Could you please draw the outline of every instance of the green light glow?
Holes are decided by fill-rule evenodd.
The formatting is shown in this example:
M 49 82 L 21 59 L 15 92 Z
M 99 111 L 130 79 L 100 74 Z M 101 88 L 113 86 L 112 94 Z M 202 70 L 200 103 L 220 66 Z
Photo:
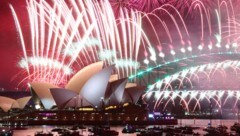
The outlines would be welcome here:
M 173 60 L 174 61 L 170 61 L 163 63 L 165 64 L 160 64 L 156 66 L 149 68 L 146 69 L 142 71 L 137 73 L 138 74 L 132 75 L 128 78 L 131 79 L 135 78 L 140 75 L 142 75 L 146 73 L 147 75 L 147 73 L 152 71 L 158 68 L 169 65 L 170 64 L 176 63 L 184 60 L 197 58 L 202 57 L 216 55 L 240 55 L 240 53 L 238 52 L 234 52 L 228 51 L 230 52 L 224 52 L 212 53 L 208 54 L 194 55 L 190 57 L 185 57 Z

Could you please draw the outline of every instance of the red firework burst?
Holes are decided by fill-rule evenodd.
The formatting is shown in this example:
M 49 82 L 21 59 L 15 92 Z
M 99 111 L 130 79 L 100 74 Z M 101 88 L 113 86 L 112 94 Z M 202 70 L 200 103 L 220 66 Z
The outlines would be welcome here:
M 195 11 L 196 11 L 200 12 L 197 10 L 197 6 L 198 7 L 205 10 L 209 11 L 211 9 L 215 9 L 218 3 L 218 1 L 216 0 L 171 0 L 167 3 L 170 4 L 176 7 L 179 11 L 181 13 L 184 15 L 187 14 L 191 14 L 189 15 L 196 13 Z
M 134 9 L 144 12 L 150 12 L 164 4 L 167 0 L 131 0 L 130 2 Z
M 110 3 L 113 9 L 115 16 L 119 16 L 119 13 L 121 9 L 126 9 L 131 10 L 132 9 L 132 5 L 130 1 L 131 0 L 109 0 Z

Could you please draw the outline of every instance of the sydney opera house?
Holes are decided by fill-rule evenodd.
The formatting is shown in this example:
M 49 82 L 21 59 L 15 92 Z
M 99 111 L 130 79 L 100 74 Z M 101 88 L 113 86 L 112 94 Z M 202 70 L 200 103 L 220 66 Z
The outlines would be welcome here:
M 97 62 L 85 67 L 73 76 L 69 81 L 65 88 L 60 88 L 56 86 L 46 83 L 30 83 L 32 90 L 33 98 L 36 103 L 40 102 L 39 104 L 43 106 L 46 109 L 51 109 L 55 104 L 60 109 L 72 107 L 80 107 L 90 106 L 97 109 L 101 108 L 102 104 L 107 105 L 105 104 L 112 105 L 118 105 L 128 102 L 136 103 L 142 94 L 144 90 L 137 90 L 141 89 L 132 83 L 127 83 L 127 78 L 122 79 L 118 79 L 118 75 L 111 75 L 113 70 L 114 66 L 111 66 L 103 68 L 103 62 Z M 134 90 L 138 93 L 134 97 L 132 96 L 134 92 L 128 90 Z
M 115 65 L 108 66 L 104 66 L 104 62 L 100 61 L 87 66 L 75 74 L 69 81 L 65 88 L 61 88 L 57 86 L 47 83 L 36 82 L 30 83 L 31 91 L 31 96 L 25 97 L 15 100 L 8 98 L 2 98 L 0 107 L 7 113 L 11 109 L 23 109 L 31 98 L 35 110 L 26 111 L 20 114 L 13 113 L 9 118 L 1 120 L 4 122 L 26 123 L 27 118 L 27 125 L 41 125 L 48 124 L 53 125 L 60 124 L 64 125 L 69 124 L 96 124 L 96 122 L 102 124 L 123 125 L 127 123 L 136 124 L 176 124 L 176 120 L 169 117 L 167 121 L 165 117 L 155 121 L 148 118 L 150 112 L 146 105 L 142 100 L 142 96 L 146 87 L 138 86 L 134 83 L 128 83 L 128 79 L 126 78 L 119 79 L 117 74 L 111 75 Z

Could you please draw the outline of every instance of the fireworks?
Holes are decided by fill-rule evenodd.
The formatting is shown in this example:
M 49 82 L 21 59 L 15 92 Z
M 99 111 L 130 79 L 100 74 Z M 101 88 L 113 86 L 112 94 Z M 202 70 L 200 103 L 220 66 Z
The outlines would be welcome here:
M 223 33 L 225 37 L 223 37 L 229 40 L 228 42 L 232 41 L 234 47 L 235 47 L 239 46 L 236 44 L 239 43 L 240 39 L 240 32 L 239 34 L 240 30 L 239 32 L 240 21 L 236 19 L 232 18 L 234 19 L 230 19 L 228 22 L 228 25 L 224 27 L 227 28 Z
M 117 51 L 109 50 L 101 50 L 103 51 L 99 52 L 99 59 L 102 60 L 108 60 L 109 62 L 113 61 L 113 59 L 117 53 L 115 52 Z
M 212 91 L 206 91 L 194 90 L 191 92 L 178 90 L 184 90 L 184 86 L 189 85 L 192 89 L 196 82 L 202 84 L 206 82 L 210 82 L 217 72 L 222 77 L 226 77 L 229 69 L 235 72 L 235 74 L 239 72 L 240 61 L 222 59 L 217 62 L 211 61 L 201 64 L 185 64 L 184 61 L 193 59 L 195 60 L 211 56 L 229 55 L 238 54 L 239 34 L 238 26 L 240 24 L 235 13 L 235 2 L 223 0 L 127 0 L 114 1 L 112 0 L 90 1 L 70 1 L 67 3 L 63 0 L 47 2 L 48 1 L 35 1 L 28 0 L 27 5 L 31 34 L 31 45 L 27 45 L 24 40 L 27 35 L 22 34 L 21 25 L 18 20 L 20 17 L 11 5 L 10 6 L 19 35 L 23 52 L 22 58 L 19 62 L 19 66 L 23 69 L 26 76 L 22 82 L 43 81 L 50 82 L 56 85 L 64 84 L 72 74 L 85 66 L 103 59 L 106 65 L 115 64 L 117 69 L 114 71 L 120 76 L 119 78 L 130 76 L 131 81 L 138 77 L 152 72 L 157 69 L 162 72 L 160 80 L 150 85 L 146 98 L 153 92 L 154 98 L 158 100 L 155 104 L 155 109 L 159 106 L 163 100 L 168 99 L 165 107 L 172 101 L 178 98 L 187 105 L 193 100 L 197 101 L 193 109 L 201 108 L 200 100 L 205 99 L 215 98 L 217 105 L 221 105 L 218 99 L 222 98 L 227 93 L 228 98 L 240 94 L 236 91 Z M 179 64 L 182 68 L 177 70 L 173 68 L 172 73 L 160 69 L 175 64 Z M 191 22 L 185 19 L 189 14 L 194 21 Z M 205 79 L 204 82 L 200 82 L 200 79 Z M 140 67 L 145 69 L 138 70 Z
M 21 31 L 21 25 L 19 24 L 18 17 L 11 5 L 12 12 L 20 38 L 24 55 L 25 63 L 31 63 L 28 60 L 29 57 L 36 58 L 44 58 L 49 59 L 53 62 L 58 61 L 61 66 L 65 66 L 70 68 L 74 71 L 94 62 L 101 60 L 105 60 L 107 64 L 117 63 L 118 68 L 117 72 L 121 75 L 127 76 L 136 73 L 136 69 L 140 65 L 138 61 L 139 54 L 150 54 L 148 59 L 157 62 L 157 51 L 150 45 L 153 45 L 142 27 L 142 22 L 144 21 L 149 23 L 157 42 L 157 49 L 161 58 L 163 58 L 168 54 L 162 51 L 163 49 L 161 39 L 158 34 L 150 17 L 155 17 L 160 23 L 169 40 L 170 55 L 176 56 L 177 51 L 174 49 L 173 36 L 176 40 L 176 35 L 173 35 L 173 32 L 169 30 L 170 26 L 166 23 L 164 19 L 159 17 L 153 13 L 148 14 L 140 13 L 127 9 L 122 6 L 119 7 L 119 15 L 117 19 L 115 17 L 111 5 L 127 5 L 127 3 L 138 3 L 143 1 L 119 1 L 115 3 L 111 0 L 109 4 L 108 1 L 70 1 L 71 8 L 65 1 L 61 1 L 49 3 L 45 1 L 27 1 L 27 7 L 31 31 L 31 48 L 29 49 L 29 45 L 25 45 L 24 36 Z M 175 30 L 174 31 L 178 33 L 178 39 L 183 47 L 182 46 L 180 51 L 185 54 L 187 50 L 191 52 L 193 48 L 190 41 L 184 39 L 189 39 L 190 37 L 187 27 L 181 15 L 171 4 L 161 5 L 164 1 L 157 1 L 152 2 L 158 4 L 159 8 L 155 9 L 166 13 L 170 18 L 174 25 Z M 29 64 L 25 64 L 24 67 L 29 75 L 38 72 L 53 68 L 52 72 L 57 74 L 61 68 L 57 69 L 49 64 L 41 68 L 36 65 L 31 65 L 35 68 L 29 68 Z M 54 79 L 58 80 L 53 84 L 60 84 L 63 79 L 67 79 L 69 75 L 63 76 Z M 220 29 L 219 34 L 215 37 L 219 41 L 218 48 L 223 40 Z M 174 9 L 175 13 L 179 16 L 175 17 L 168 11 L 168 8 Z M 202 29 L 201 41 L 207 36 L 204 36 L 205 33 Z M 209 27 L 210 37 L 212 33 L 211 27 Z M 149 5 L 148 1 L 145 1 L 147 3 L 139 5 Z M 141 45 L 144 50 L 139 51 Z M 126 62 L 132 62 L 127 66 Z M 78 68 L 71 66 L 78 65 Z M 188 47 L 184 47 L 188 43 Z M 205 26 L 202 23 L 202 28 Z M 31 52 L 26 51 L 31 50 Z
M 149 92 L 145 94 L 144 99 L 147 100 L 151 97 L 154 96 L 154 98 L 159 100 L 155 103 L 155 108 L 158 108 L 159 106 L 163 106 L 163 112 L 168 106 L 172 105 L 176 105 L 180 104 L 175 102 L 178 100 L 182 106 L 183 104 L 187 112 L 194 111 L 198 109 L 201 109 L 201 104 L 211 103 L 211 99 L 212 100 L 212 104 L 216 105 L 216 107 L 220 108 L 226 105 L 227 104 L 231 103 L 233 108 L 237 106 L 237 103 L 240 99 L 240 91 L 238 90 L 231 91 L 229 90 L 190 90 L 192 91 L 185 90 L 182 90 L 178 91 L 169 91 L 153 92 Z M 233 99 L 233 104 L 231 100 L 231 99 Z
M 29 57 L 28 56 L 27 61 L 23 58 L 19 61 L 19 66 L 24 69 L 26 69 L 30 67 L 28 66 L 39 67 L 52 67 L 52 69 L 60 69 L 65 73 L 63 74 L 69 75 L 73 73 L 73 70 L 69 67 L 65 65 L 61 64 L 61 62 L 55 61 L 50 60 L 52 59 L 44 58 Z
M 131 0 L 131 2 L 130 2 L 133 8 L 138 10 L 141 11 L 146 12 L 150 12 L 159 7 L 163 4 L 163 1 L 161 0 Z
M 122 8 L 123 9 L 132 10 L 132 7 L 133 9 L 131 2 L 130 4 L 130 0 L 109 0 L 110 3 L 113 9 L 114 15 L 117 17 L 119 17 L 121 13 Z
M 213 14 L 209 14 L 206 8 L 202 9 L 199 15 L 195 15 L 198 17 L 197 21 L 193 21 L 198 25 L 191 24 L 189 28 L 188 24 L 184 20 L 177 9 L 167 2 L 152 12 L 143 16 L 143 19 L 149 21 L 150 27 L 153 31 L 151 31 L 156 37 L 155 41 L 158 41 L 156 45 L 148 49 L 150 54 L 145 55 L 146 58 L 141 61 L 153 70 L 160 68 L 155 64 L 161 63 L 161 65 L 167 65 L 170 63 L 176 63 L 180 60 L 191 58 L 201 57 L 206 56 L 211 56 L 211 54 L 219 53 L 228 54 L 228 53 L 233 54 L 237 53 L 238 49 L 238 32 L 237 28 L 238 24 L 236 20 L 235 12 L 233 4 L 235 2 L 229 1 L 220 0 L 217 4 Z M 172 25 L 166 24 L 164 18 L 161 18 L 161 16 L 157 16 L 157 11 L 164 12 L 170 16 L 169 20 L 172 21 Z M 157 24 L 164 29 L 161 33 L 165 33 L 165 40 L 156 33 L 158 30 L 154 26 Z M 200 3 L 204 5 L 209 2 L 209 6 L 212 1 L 208 1 L 192 0 L 194 1 L 187 1 L 194 4 Z M 190 27 L 197 27 L 199 31 L 193 33 Z M 151 22 L 150 17 L 154 18 L 156 23 Z M 147 69 L 140 71 L 144 73 L 150 69 L 146 68 Z M 139 75 L 137 72 L 137 75 L 133 75 L 129 78 Z M 162 40 L 166 42 L 163 46 Z M 199 39 L 193 38 L 191 37 L 199 37 Z M 169 12 L 174 9 L 174 12 Z M 174 2 L 180 2 L 179 0 Z M 215 18 L 215 21 L 212 19 Z
M 27 79 L 33 82 L 36 81 L 46 82 L 54 84 L 56 84 L 56 80 L 53 78 L 59 78 L 62 76 L 69 76 L 74 72 L 69 66 L 65 65 L 58 61 L 47 58 L 35 57 L 28 57 L 27 59 L 23 58 L 18 62 L 19 67 L 26 70 L 33 71 L 32 73 L 28 74 Z M 63 78 L 61 84 L 61 85 L 65 83 L 66 83 L 67 79 L 65 78 Z M 55 72 L 58 71 L 58 73 L 56 76 Z M 25 81 L 20 81 L 23 82 Z
M 197 102 L 194 107 L 193 111 L 197 108 L 195 107 L 201 108 L 201 106 L 199 102 L 199 100 L 206 99 L 210 100 L 209 99 L 214 97 L 218 94 L 218 96 L 223 96 L 223 93 L 216 93 L 214 95 L 210 94 L 215 92 L 207 91 L 206 90 L 208 88 L 207 84 L 214 84 L 213 81 L 217 81 L 218 88 L 223 88 L 228 86 L 225 80 L 226 84 L 222 83 L 221 84 L 216 80 L 221 78 L 221 82 L 222 81 L 227 78 L 227 70 L 232 70 L 236 75 L 239 71 L 240 63 L 239 61 L 223 61 L 223 62 L 208 64 L 188 68 L 180 71 L 174 74 L 167 76 L 150 86 L 148 90 L 148 93 L 155 92 L 155 100 L 156 98 L 155 108 L 158 108 L 160 103 L 162 103 L 163 99 L 166 99 L 173 102 L 176 97 L 180 98 L 185 104 L 187 107 L 192 100 L 193 99 L 197 100 Z M 205 84 L 204 89 L 204 90 L 193 90 L 193 81 L 195 85 L 196 88 L 198 83 L 199 85 L 200 83 L 199 89 L 200 88 L 202 87 L 200 86 Z M 188 83 L 189 85 L 189 91 L 177 91 L 183 89 Z M 228 91 L 228 96 L 233 96 L 233 92 Z M 144 97 L 147 99 L 151 97 L 151 94 L 150 96 L 146 94 Z M 238 94 L 237 102 L 240 99 Z M 163 107 L 167 107 L 168 103 L 168 101 L 165 106 Z M 222 104 L 225 104 L 227 100 L 223 100 L 226 101 Z M 206 79 L 203 81 L 199 79 L 201 79 Z M 217 98 L 221 100 L 222 97 Z M 228 87 L 230 89 L 231 84 Z M 190 95 L 190 99 L 186 99 L 189 97 Z M 238 90 L 236 93 L 239 94 Z M 187 102 L 185 101 L 190 100 Z
M 18 20 L 19 16 L 15 12 L 14 8 L 10 5 L 17 29 L 19 33 L 24 56 L 22 60 L 19 62 L 23 68 L 27 71 L 29 77 L 24 79 L 28 82 L 46 79 L 46 74 L 51 72 L 49 79 L 51 79 L 53 84 L 57 85 L 62 84 L 68 79 L 70 73 L 77 71 L 87 65 L 100 60 L 105 60 L 106 64 L 117 63 L 117 71 L 119 75 L 126 76 L 135 73 L 136 69 L 139 65 L 137 61 L 139 56 L 139 50 L 141 45 L 145 50 L 150 44 L 148 38 L 142 29 L 141 24 L 141 14 L 131 11 L 127 11 L 121 8 L 119 17 L 116 19 L 110 4 L 105 0 L 99 2 L 97 1 L 71 1 L 70 6 L 62 0 L 49 3 L 45 1 L 29 1 L 27 3 L 27 8 L 31 31 L 31 46 L 25 45 L 24 36 L 25 36 L 21 31 L 21 25 Z M 103 53 L 110 50 L 114 51 L 108 57 L 104 56 Z M 63 71 L 62 75 L 58 75 L 61 71 Z M 34 77 L 38 72 L 38 78 Z M 31 52 L 26 51 L 31 49 Z M 79 67 L 72 67 L 76 65 Z
M 92 48 L 94 46 L 99 46 L 100 44 L 99 40 L 97 39 L 89 39 L 84 42 L 86 43 L 82 43 L 82 41 L 78 42 L 75 42 L 70 45 L 68 49 L 67 47 L 63 53 L 64 54 L 65 54 L 74 58 L 76 58 L 81 51 L 86 50 L 89 48 Z
M 115 62 L 114 62 L 116 65 L 116 67 L 133 67 L 135 69 L 139 68 L 140 66 L 139 62 L 131 60 L 125 59 L 121 59 L 119 60 L 115 60 Z
M 174 5 L 181 13 L 186 14 L 194 14 L 194 11 L 196 14 L 196 11 L 199 12 L 196 10 L 200 10 L 201 13 L 201 10 L 205 11 L 207 13 L 211 10 L 217 7 L 216 4 L 217 6 L 218 1 L 216 0 L 170 0 L 169 3 L 170 4 Z
M 164 90 L 162 91 L 169 90 L 173 90 L 173 88 L 171 85 L 173 81 L 174 83 L 177 79 L 180 83 L 177 87 L 178 88 L 182 87 L 183 85 L 184 80 L 187 80 L 192 87 L 191 79 L 198 79 L 198 83 L 199 81 L 200 83 L 198 74 L 202 73 L 205 77 L 205 79 L 210 80 L 210 79 L 212 76 L 213 78 L 217 71 L 221 76 L 222 74 L 222 78 L 225 77 L 226 73 L 223 69 L 227 69 L 231 68 L 237 75 L 237 73 L 239 70 L 240 62 L 238 61 L 222 61 L 224 62 L 215 63 L 211 63 L 203 65 L 187 68 L 183 70 L 173 74 L 169 76 L 167 76 L 163 79 L 162 79 L 151 86 L 149 90 L 153 90 L 156 88 L 159 90 Z

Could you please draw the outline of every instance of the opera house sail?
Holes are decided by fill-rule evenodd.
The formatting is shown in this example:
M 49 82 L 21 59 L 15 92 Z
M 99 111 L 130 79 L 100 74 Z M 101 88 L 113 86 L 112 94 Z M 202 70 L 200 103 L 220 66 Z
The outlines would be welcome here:
M 81 107 L 90 106 L 97 109 L 101 108 L 102 104 L 109 105 L 118 105 L 123 104 L 127 102 L 136 102 L 140 98 L 143 91 L 137 91 L 136 96 L 133 90 L 137 90 L 137 87 L 132 87 L 132 83 L 128 83 L 128 78 L 118 79 L 116 75 L 111 75 L 115 65 L 113 65 L 103 68 L 103 61 L 97 62 L 89 65 L 84 68 L 78 72 L 70 79 L 65 88 L 60 88 L 54 85 L 47 83 L 42 83 L 38 82 L 31 83 L 32 94 L 36 94 L 33 98 L 35 102 L 42 102 L 37 104 L 41 104 L 46 109 L 51 109 L 55 105 L 60 109 L 72 107 Z M 132 93 L 130 92 L 131 88 L 133 89 Z

